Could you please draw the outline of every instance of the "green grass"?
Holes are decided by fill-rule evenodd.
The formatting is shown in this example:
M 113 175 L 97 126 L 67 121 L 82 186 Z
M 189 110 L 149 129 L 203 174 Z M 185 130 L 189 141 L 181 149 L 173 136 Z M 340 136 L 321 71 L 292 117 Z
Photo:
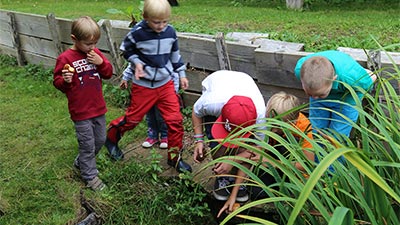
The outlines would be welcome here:
M 315 51 L 347 47 L 371 49 L 376 47 L 373 37 L 383 46 L 388 46 L 395 43 L 400 43 L 400 37 L 399 33 L 400 27 L 400 3 L 395 1 L 346 1 L 340 4 L 329 4 L 324 1 L 312 1 L 311 5 L 302 11 L 295 11 L 286 9 L 284 1 L 268 0 L 179 0 L 180 7 L 173 7 L 171 22 L 179 32 L 189 32 L 211 34 L 218 32 L 260 32 L 269 33 L 272 39 L 305 44 L 305 51 Z M 106 19 L 131 20 L 127 13 L 133 11 L 137 18 L 140 18 L 139 0 L 97 1 L 88 1 L 44 0 L 40 1 L 24 0 L 17 1 L 11 0 L 2 0 L 0 8 L 5 9 L 44 15 L 53 13 L 58 17 L 72 19 L 82 15 L 89 15 L 96 19 Z M 121 13 L 108 13 L 108 9 L 118 9 Z M 398 45 L 387 51 L 400 51 Z

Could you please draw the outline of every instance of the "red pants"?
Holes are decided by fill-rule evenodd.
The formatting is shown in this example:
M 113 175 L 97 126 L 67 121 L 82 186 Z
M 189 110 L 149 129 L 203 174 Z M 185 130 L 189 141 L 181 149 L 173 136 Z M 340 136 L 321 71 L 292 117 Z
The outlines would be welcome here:
M 127 131 L 135 128 L 142 120 L 148 111 L 156 104 L 168 129 L 168 159 L 176 160 L 183 145 L 183 136 L 184 132 L 183 125 L 183 118 L 180 109 L 179 99 L 175 91 L 173 82 L 169 81 L 168 83 L 158 88 L 153 89 L 144 87 L 132 83 L 130 104 L 125 113 L 125 115 L 112 121 L 110 124 L 115 126 L 121 136 Z M 112 141 L 116 137 L 109 137 Z M 124 121 L 124 124 L 119 122 Z

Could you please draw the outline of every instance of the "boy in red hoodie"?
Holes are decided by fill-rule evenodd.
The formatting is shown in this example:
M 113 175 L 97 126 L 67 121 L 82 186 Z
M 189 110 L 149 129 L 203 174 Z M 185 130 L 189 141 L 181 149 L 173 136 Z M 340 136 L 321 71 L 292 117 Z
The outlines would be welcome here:
M 98 171 L 96 165 L 96 156 L 105 142 L 106 138 L 106 123 L 105 114 L 107 110 L 102 91 L 102 79 L 108 79 L 112 77 L 113 71 L 112 65 L 96 46 L 100 36 L 100 30 L 98 24 L 91 18 L 87 16 L 83 16 L 73 21 L 71 29 L 71 38 L 74 43 L 72 47 L 60 54 L 57 59 L 54 71 L 54 78 L 53 82 L 54 86 L 66 95 L 68 100 L 68 107 L 71 119 L 74 123 L 77 138 L 79 146 L 79 152 L 74 162 L 74 166 L 80 170 L 82 178 L 85 181 L 86 185 L 96 191 L 101 190 L 106 186 L 104 184 L 98 176 Z

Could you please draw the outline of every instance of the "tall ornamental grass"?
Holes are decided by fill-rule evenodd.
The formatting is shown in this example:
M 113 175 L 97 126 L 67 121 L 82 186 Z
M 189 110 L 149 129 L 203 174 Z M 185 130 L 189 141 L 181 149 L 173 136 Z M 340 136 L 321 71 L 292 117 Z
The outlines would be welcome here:
M 252 165 L 252 170 L 230 160 L 229 156 L 220 158 L 211 162 L 204 167 L 205 170 L 218 162 L 225 162 L 245 171 L 247 175 L 247 186 L 260 186 L 268 194 L 268 198 L 251 201 L 242 206 L 226 217 L 221 224 L 225 224 L 234 217 L 238 217 L 251 221 L 264 224 L 276 224 L 271 221 L 249 215 L 247 210 L 256 207 L 265 207 L 272 204 L 274 209 L 280 216 L 280 224 L 383 224 L 400 224 L 400 130 L 400 103 L 398 94 L 395 88 L 400 82 L 400 70 L 393 62 L 393 68 L 383 68 L 378 71 L 379 75 L 373 91 L 366 93 L 362 102 L 358 101 L 355 106 L 359 113 L 359 121 L 352 123 L 353 129 L 351 138 L 343 137 L 333 139 L 331 134 L 317 133 L 313 140 L 290 125 L 281 121 L 279 117 L 266 119 L 264 124 L 267 128 L 278 127 L 282 128 L 287 138 L 282 138 L 268 129 L 263 131 L 267 140 L 241 139 L 240 135 L 244 132 L 254 130 L 257 126 L 248 127 L 241 131 L 228 137 L 224 140 L 256 152 L 269 161 L 269 163 L 257 162 L 243 158 L 240 159 Z M 319 156 L 320 163 L 311 162 L 305 158 L 294 134 L 298 135 L 312 143 L 314 153 Z M 266 172 L 274 176 L 278 182 L 266 187 L 257 176 L 257 172 Z M 304 173 L 294 167 L 293 162 L 300 162 L 305 169 Z M 277 146 L 284 146 L 290 154 L 284 155 L 277 150 Z M 268 137 L 276 140 L 278 144 L 273 146 L 268 144 Z M 340 163 L 338 159 L 343 156 L 346 163 Z M 348 86 L 351 94 L 355 97 L 355 91 Z M 279 176 L 278 170 L 283 171 L 283 176 Z M 303 109 L 307 109 L 308 105 L 302 105 Z

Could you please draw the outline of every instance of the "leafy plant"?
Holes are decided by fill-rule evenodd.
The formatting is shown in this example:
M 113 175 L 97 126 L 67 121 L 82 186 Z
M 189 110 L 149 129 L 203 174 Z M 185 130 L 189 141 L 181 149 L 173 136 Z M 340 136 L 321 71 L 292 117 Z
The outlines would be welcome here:
M 157 152 L 158 151 L 154 148 L 151 148 L 150 151 L 151 153 L 149 157 L 150 157 L 150 164 L 148 168 L 146 170 L 147 173 L 151 174 L 151 175 L 155 182 L 156 182 L 160 179 L 158 179 L 158 174 L 163 171 L 161 166 L 160 165 L 160 160 L 163 158 L 161 154 Z
M 111 83 L 105 83 L 104 85 L 103 83 L 103 88 L 104 98 L 106 99 L 107 103 L 109 103 L 117 107 L 124 108 L 125 108 L 129 105 L 130 99 L 130 92 L 127 90 L 121 90 L 118 85 L 114 85 Z
M 266 137 L 275 139 L 279 144 L 273 146 L 264 141 L 237 138 L 243 133 L 257 127 L 249 127 L 225 140 L 258 153 L 263 158 L 268 160 L 271 164 L 240 158 L 259 170 L 250 170 L 240 164 L 233 162 L 230 157 L 223 157 L 209 163 L 209 167 L 218 162 L 227 162 L 247 173 L 247 186 L 261 186 L 269 197 L 250 202 L 246 204 L 227 216 L 221 223 L 225 224 L 235 216 L 259 223 L 268 224 L 273 222 L 259 218 L 255 218 L 244 213 L 250 208 L 270 203 L 274 204 L 276 210 L 280 215 L 282 224 L 318 224 L 322 223 L 337 224 L 399 224 L 400 188 L 398 181 L 400 177 L 400 132 L 398 128 L 400 121 L 400 102 L 396 85 L 400 82 L 400 69 L 394 64 L 392 69 L 384 68 L 377 72 L 380 76 L 372 93 L 365 93 L 364 103 L 359 101 L 355 107 L 360 113 L 359 121 L 353 124 L 353 131 L 351 139 L 343 136 L 340 142 L 324 134 L 316 135 L 313 140 L 309 140 L 312 144 L 314 153 L 320 157 L 320 162 L 316 164 L 307 160 L 293 135 L 298 135 L 308 140 L 305 135 L 295 129 L 290 125 L 281 121 L 277 118 L 267 118 L 263 126 L 270 127 L 279 127 L 283 129 L 287 138 L 283 138 L 268 130 L 263 131 Z M 257 171 L 267 172 L 273 176 L 278 182 L 269 186 L 265 186 L 257 175 Z M 295 161 L 300 162 L 305 169 L 306 177 L 292 165 Z M 290 152 L 289 156 L 283 155 L 277 150 L 276 146 L 282 146 Z M 342 164 L 338 160 L 343 155 L 347 162 Z M 356 93 L 351 88 L 347 87 L 354 97 Z M 284 174 L 279 176 L 278 170 Z
M 122 11 L 118 9 L 113 8 L 109 9 L 106 10 L 107 13 L 114 14 L 120 14 L 124 15 L 128 18 L 129 18 L 131 22 L 129 26 L 131 27 L 137 23 L 142 17 L 142 13 L 144 5 L 144 1 L 140 1 L 137 9 L 132 5 L 125 9 L 125 11 Z

